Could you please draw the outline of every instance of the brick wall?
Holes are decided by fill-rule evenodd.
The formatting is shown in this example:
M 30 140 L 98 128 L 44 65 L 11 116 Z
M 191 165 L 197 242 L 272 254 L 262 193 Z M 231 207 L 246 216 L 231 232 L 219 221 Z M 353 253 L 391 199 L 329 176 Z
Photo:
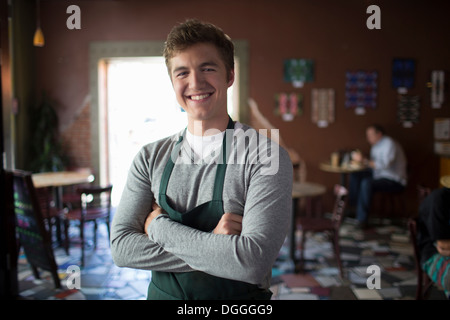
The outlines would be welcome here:
M 68 158 L 68 166 L 70 169 L 81 168 L 92 168 L 91 161 L 91 145 L 90 141 L 91 137 L 90 122 L 90 104 L 88 103 L 82 108 L 81 112 L 77 115 L 72 123 L 63 130 L 62 135 L 62 139 L 63 147 Z

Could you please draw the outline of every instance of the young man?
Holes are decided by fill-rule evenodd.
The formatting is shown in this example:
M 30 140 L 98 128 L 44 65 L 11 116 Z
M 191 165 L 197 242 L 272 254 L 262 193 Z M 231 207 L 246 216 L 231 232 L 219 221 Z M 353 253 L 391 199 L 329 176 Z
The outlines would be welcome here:
M 353 160 L 360 162 L 364 162 L 371 170 L 350 174 L 350 205 L 356 205 L 356 217 L 360 226 L 364 228 L 368 226 L 368 216 L 372 200 L 372 194 L 378 191 L 393 192 L 398 192 L 403 190 L 407 183 L 407 176 L 406 169 L 407 161 L 403 150 L 399 143 L 387 135 L 383 127 L 379 125 L 375 124 L 366 128 L 366 136 L 367 140 L 371 146 L 370 155 L 370 159 L 363 159 L 362 154 L 355 154 Z
M 135 158 L 129 172 L 126 186 L 112 224 L 111 247 L 114 260 L 117 266 L 152 270 L 152 279 L 148 292 L 148 299 L 270 299 L 271 268 L 285 239 L 291 212 L 292 164 L 286 151 L 277 144 L 246 125 L 232 121 L 227 112 L 227 90 L 234 82 L 234 48 L 230 39 L 216 26 L 194 20 L 189 20 L 172 29 L 167 39 L 164 53 L 169 74 L 178 102 L 187 113 L 188 123 L 186 130 L 172 136 L 144 146 Z

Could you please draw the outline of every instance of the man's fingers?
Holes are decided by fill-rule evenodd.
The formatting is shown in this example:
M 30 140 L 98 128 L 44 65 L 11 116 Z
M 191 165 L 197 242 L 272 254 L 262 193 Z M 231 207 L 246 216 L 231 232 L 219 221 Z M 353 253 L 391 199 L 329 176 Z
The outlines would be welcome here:
M 220 220 L 213 232 L 217 234 L 235 235 L 239 235 L 241 233 L 242 229 L 242 216 L 236 214 L 230 213 L 225 213 Z
M 224 213 L 223 217 L 221 218 L 229 219 L 236 222 L 242 223 L 243 217 L 241 215 L 230 213 Z

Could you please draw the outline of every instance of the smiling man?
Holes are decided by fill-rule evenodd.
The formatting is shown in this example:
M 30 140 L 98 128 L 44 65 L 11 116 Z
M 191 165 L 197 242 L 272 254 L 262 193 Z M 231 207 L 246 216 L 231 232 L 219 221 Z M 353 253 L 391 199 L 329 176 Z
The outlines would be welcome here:
M 148 291 L 148 299 L 270 299 L 271 268 L 285 239 L 291 212 L 292 164 L 286 151 L 277 144 L 245 124 L 233 121 L 227 113 L 227 89 L 234 83 L 234 49 L 232 41 L 216 26 L 195 20 L 189 20 L 172 29 L 167 39 L 164 52 L 169 75 L 178 101 L 187 114 L 188 120 L 187 128 L 175 135 L 144 146 L 134 159 L 112 226 L 111 245 L 113 259 L 118 266 L 152 270 L 152 279 Z M 267 170 L 268 163 L 277 163 L 277 170 Z

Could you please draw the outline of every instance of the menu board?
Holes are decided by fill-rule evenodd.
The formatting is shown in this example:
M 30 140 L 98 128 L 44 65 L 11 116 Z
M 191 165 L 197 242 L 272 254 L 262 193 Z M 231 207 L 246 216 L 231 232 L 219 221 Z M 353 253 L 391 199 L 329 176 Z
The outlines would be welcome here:
M 51 246 L 50 236 L 45 228 L 43 218 L 38 206 L 36 195 L 31 193 L 36 192 L 32 186 L 31 176 L 27 176 L 13 175 L 13 191 L 14 209 L 16 220 L 16 232 L 25 253 L 28 262 L 34 267 L 39 267 L 49 271 L 56 272 L 57 267 Z

